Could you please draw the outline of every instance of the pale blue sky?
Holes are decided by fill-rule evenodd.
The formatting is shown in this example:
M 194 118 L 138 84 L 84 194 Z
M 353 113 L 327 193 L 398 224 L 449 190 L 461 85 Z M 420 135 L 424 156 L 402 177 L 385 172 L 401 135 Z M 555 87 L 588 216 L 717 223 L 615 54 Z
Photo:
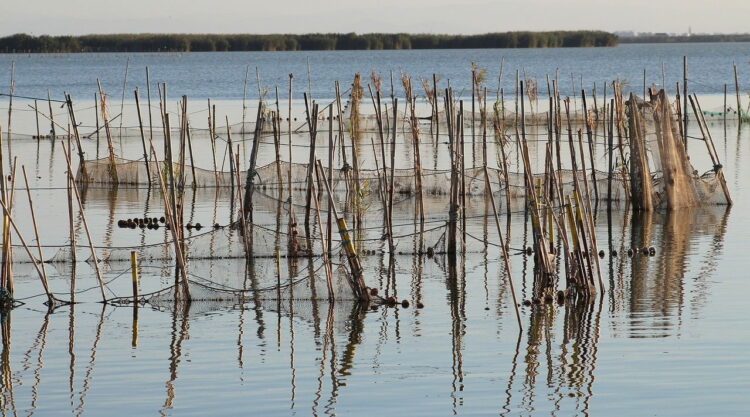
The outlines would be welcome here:
M 258 33 L 347 32 L 393 32 L 476 33 L 513 30 L 596 29 L 612 31 L 625 30 L 662 32 L 686 32 L 689 25 L 694 32 L 722 32 L 729 33 L 750 31 L 750 0 L 621 0 L 533 0 L 523 1 L 455 0 L 277 0 L 273 1 L 239 0 L 192 1 L 186 0 L 0 0 L 0 35 L 24 32 L 37 35 L 50 34 L 123 33 L 127 32 Z

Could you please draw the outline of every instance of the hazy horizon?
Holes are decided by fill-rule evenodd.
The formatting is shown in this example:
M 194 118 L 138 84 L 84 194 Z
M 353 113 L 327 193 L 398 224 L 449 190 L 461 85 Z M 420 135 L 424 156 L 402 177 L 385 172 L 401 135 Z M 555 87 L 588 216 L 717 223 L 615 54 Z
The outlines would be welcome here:
M 588 30 L 685 33 L 690 26 L 693 33 L 747 33 L 746 19 L 750 14 L 750 4 L 733 0 L 715 0 L 709 8 L 704 1 L 664 0 L 660 1 L 632 0 L 626 3 L 612 0 L 576 0 L 565 2 L 542 0 L 491 2 L 484 0 L 414 0 L 410 1 L 380 0 L 374 3 L 346 3 L 323 0 L 311 4 L 301 0 L 283 0 L 271 3 L 254 4 L 238 0 L 225 0 L 210 8 L 203 4 L 184 3 L 173 0 L 163 1 L 131 0 L 124 8 L 114 1 L 70 0 L 63 2 L 40 0 L 32 2 L 6 2 L 0 6 L 0 36 L 22 33 L 37 35 L 72 35 L 128 33 L 182 33 L 209 34 L 248 33 L 252 34 L 348 32 L 472 34 L 509 31 Z M 663 16 L 680 16 L 667 19 Z

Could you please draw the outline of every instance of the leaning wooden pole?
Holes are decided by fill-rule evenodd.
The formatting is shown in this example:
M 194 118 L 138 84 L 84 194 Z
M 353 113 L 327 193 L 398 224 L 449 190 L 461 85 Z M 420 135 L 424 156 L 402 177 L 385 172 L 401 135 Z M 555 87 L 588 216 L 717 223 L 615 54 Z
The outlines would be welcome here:
M 335 201 L 327 178 L 321 162 L 319 159 L 317 163 L 318 174 L 322 177 L 323 183 L 326 189 L 333 214 L 336 219 L 339 232 L 353 278 L 351 284 L 356 297 L 365 302 L 370 302 L 370 295 L 365 284 L 363 274 L 363 270 L 361 265 L 355 248 L 351 240 L 345 218 L 339 216 Z
M 523 329 L 516 294 L 513 282 L 509 257 L 507 247 L 503 235 L 497 211 L 496 204 L 493 197 L 491 185 L 487 167 L 485 166 L 483 170 L 484 172 L 485 182 L 487 195 L 490 200 L 497 229 L 501 251 L 505 268 L 507 273 L 507 278 L 513 301 L 513 304 L 520 333 Z
M 42 283 L 50 305 L 54 304 L 54 298 L 50 290 L 44 262 L 39 233 L 32 199 L 26 170 L 24 165 L 22 166 L 22 170 L 24 178 L 31 217 L 35 235 L 36 243 L 42 275 L 41 276 Z
M 69 149 L 66 148 L 65 143 L 61 143 L 63 149 L 68 170 L 68 176 L 72 183 L 71 185 L 76 201 L 78 204 L 82 221 L 89 245 L 91 251 L 92 261 L 94 265 L 103 303 L 107 303 L 106 295 L 104 291 L 104 283 L 100 269 L 98 260 L 86 219 L 84 209 L 74 178 L 72 171 L 72 165 L 70 159 Z
M 147 176 L 147 181 L 150 187 L 151 179 L 151 175 L 150 171 L 148 154 L 146 145 L 142 118 L 141 113 L 139 95 L 139 91 L 137 87 L 134 91 L 138 120 L 143 151 L 144 162 L 146 170 Z

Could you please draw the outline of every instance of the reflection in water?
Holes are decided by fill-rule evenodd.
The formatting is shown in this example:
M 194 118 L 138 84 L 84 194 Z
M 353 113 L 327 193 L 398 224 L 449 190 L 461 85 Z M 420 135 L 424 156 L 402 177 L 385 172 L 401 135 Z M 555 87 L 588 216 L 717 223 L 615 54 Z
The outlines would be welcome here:
M 599 328 L 603 303 L 580 300 L 576 304 L 570 303 L 562 307 L 562 340 L 559 344 L 555 342 L 554 331 L 558 317 L 557 308 L 550 305 L 537 305 L 532 308 L 529 326 L 526 335 L 526 347 L 523 359 L 525 365 L 519 387 L 517 387 L 518 365 L 523 335 L 519 334 L 505 391 L 505 402 L 501 405 L 499 414 L 503 416 L 515 414 L 519 409 L 531 413 L 548 409 L 551 415 L 570 415 L 570 410 L 575 410 L 582 415 L 589 415 L 590 402 L 594 394 L 593 386 L 594 382 L 599 338 Z M 541 374 L 546 374 L 543 384 L 539 384 L 537 379 Z M 515 393 L 519 393 L 521 398 L 513 399 Z
M 630 237 L 633 255 L 629 262 L 631 266 L 631 281 L 624 307 L 633 318 L 629 323 L 629 336 L 634 337 L 665 337 L 673 334 L 675 329 L 679 331 L 685 308 L 686 279 L 691 278 L 695 284 L 691 304 L 695 315 L 709 295 L 708 278 L 718 266 L 717 262 L 722 252 L 730 208 L 717 206 L 709 208 L 689 208 L 663 213 L 634 213 Z M 655 247 L 656 257 L 651 257 L 643 254 L 643 248 Z M 690 277 L 692 271 L 698 271 Z M 620 294 L 624 288 L 619 288 Z
M 455 257 L 448 256 L 448 278 L 446 283 L 448 286 L 451 318 L 452 326 L 451 330 L 452 342 L 452 356 L 453 360 L 452 369 L 452 386 L 451 397 L 453 401 L 453 413 L 457 413 L 459 407 L 463 405 L 464 378 L 463 361 L 463 339 L 466 329 L 466 309 L 465 311 L 466 296 L 465 291 L 466 279 L 465 257 L 459 258 L 460 266 L 457 267 Z
M 455 415 L 468 411 L 476 384 L 472 360 L 474 335 L 468 330 L 487 330 L 469 321 L 476 307 L 494 306 L 494 320 L 486 326 L 495 326 L 501 335 L 508 309 L 506 270 L 491 258 L 486 244 L 482 256 L 431 258 L 416 252 L 403 269 L 403 257 L 378 256 L 372 281 L 379 280 L 386 295 L 398 296 L 397 284 L 408 285 L 412 304 L 430 296 L 429 309 L 385 309 L 367 314 L 369 307 L 356 303 L 303 300 L 262 300 L 250 297 L 237 305 L 223 306 L 231 317 L 231 327 L 220 328 L 231 333 L 231 366 L 239 370 L 241 386 L 265 383 L 257 368 L 274 373 L 275 382 L 283 371 L 283 403 L 296 413 L 319 416 L 343 414 L 351 399 L 361 392 L 361 378 L 388 378 L 384 371 L 394 358 L 389 350 L 394 344 L 438 341 L 446 377 L 439 385 L 450 397 L 448 406 Z M 493 376 L 501 379 L 496 398 L 489 402 L 500 415 L 532 414 L 585 415 L 592 414 L 592 400 L 602 382 L 601 367 L 597 367 L 602 326 L 616 337 L 663 337 L 679 335 L 686 320 L 699 317 L 712 291 L 711 280 L 723 255 L 730 210 L 722 207 L 662 213 L 607 213 L 609 253 L 616 249 L 619 255 L 608 258 L 609 285 L 605 300 L 561 305 L 542 304 L 525 307 L 524 333 L 508 343 L 498 360 L 508 371 Z M 154 327 L 149 316 L 170 314 L 170 337 L 166 376 L 159 374 L 158 402 L 148 405 L 167 416 L 177 411 L 178 378 L 189 379 L 185 371 L 197 365 L 184 359 L 190 328 L 217 311 L 213 306 L 175 303 L 166 312 L 156 312 L 147 307 L 123 309 L 103 306 L 91 315 L 95 320 L 93 342 L 82 342 L 75 328 L 89 323 L 86 305 L 70 305 L 67 313 L 67 352 L 64 372 L 50 363 L 55 331 L 54 311 L 34 316 L 42 319 L 16 362 L 11 359 L 10 312 L 2 315 L 2 408 L 6 414 L 17 414 L 16 403 L 23 396 L 24 414 L 39 413 L 51 400 L 45 397 L 44 372 L 63 372 L 71 412 L 79 416 L 95 406 L 95 387 L 105 385 L 101 372 L 109 366 L 96 356 L 109 350 L 116 328 L 133 330 L 124 343 L 132 357 L 144 355 L 147 343 Z M 261 260 L 238 266 L 237 280 L 250 289 L 257 287 L 254 277 L 273 271 L 274 281 L 283 282 L 285 274 L 296 276 L 298 270 L 318 280 L 321 270 L 313 267 L 315 260 L 290 258 L 283 265 L 281 259 Z M 451 319 L 442 332 L 425 331 L 425 316 L 433 320 L 440 307 L 435 291 L 446 296 L 444 314 Z M 82 264 L 52 265 L 62 275 L 69 276 L 72 289 L 76 282 L 76 265 L 86 271 L 89 266 Z M 227 274 L 228 268 L 217 262 L 205 267 L 209 278 Z M 654 246 L 657 256 L 627 255 L 627 250 Z M 514 267 L 523 267 L 533 276 L 525 254 L 514 258 Z M 112 323 L 116 311 L 127 312 L 124 324 Z M 275 332 L 276 349 L 267 350 L 267 338 Z M 366 332 L 365 319 L 381 320 Z M 191 400 L 186 382 L 180 400 Z M 219 382 L 231 385 L 231 377 L 219 375 Z M 529 238 L 518 230 L 517 244 Z M 474 224 L 488 235 L 486 222 Z M 28 374 L 28 398 L 22 390 Z M 90 279 L 90 272 L 81 273 L 81 280 Z M 172 265 L 158 264 L 172 273 Z M 194 337 L 206 337 L 193 329 Z M 273 362 L 281 355 L 283 363 Z
M 175 301 L 173 308 L 173 315 L 171 329 L 171 334 L 169 364 L 169 378 L 166 383 L 166 398 L 162 407 L 160 414 L 164 416 L 169 414 L 169 410 L 173 409 L 173 404 L 176 397 L 175 382 L 178 377 L 178 368 L 182 358 L 182 344 L 188 336 L 189 324 L 189 314 L 191 303 L 182 303 Z
M 47 329 L 49 325 L 49 316 L 52 314 L 48 311 L 44 318 L 42 326 L 37 334 L 34 344 L 29 348 L 24 356 L 24 365 L 23 370 L 29 370 L 31 354 L 36 349 L 38 349 L 37 358 L 37 363 L 33 370 L 34 378 L 34 382 L 31 389 L 31 403 L 29 409 L 26 410 L 29 416 L 33 415 L 36 409 L 39 398 L 39 387 L 41 383 L 41 372 L 44 366 L 44 362 L 43 358 L 46 345 L 47 333 Z
M 79 399 L 79 403 L 74 412 L 78 416 L 83 414 L 85 406 L 85 399 L 91 387 L 94 369 L 96 364 L 96 357 L 98 348 L 102 335 L 102 331 L 106 316 L 105 315 L 107 305 L 103 303 L 101 312 L 98 319 L 94 341 L 90 350 L 91 352 L 89 361 L 87 365 L 83 385 Z
M 0 313 L 0 324 L 2 336 L 2 351 L 0 354 L 0 398 L 2 398 L 2 406 L 3 411 L 10 411 L 14 416 L 16 413 L 16 408 L 14 394 L 14 380 L 11 368 L 11 311 Z

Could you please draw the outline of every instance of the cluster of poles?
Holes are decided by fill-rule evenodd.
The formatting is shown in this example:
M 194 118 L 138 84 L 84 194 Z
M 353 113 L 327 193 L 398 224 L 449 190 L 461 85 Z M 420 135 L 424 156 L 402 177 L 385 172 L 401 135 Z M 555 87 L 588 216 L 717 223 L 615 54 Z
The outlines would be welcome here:
M 402 112 L 391 81 L 390 104 L 383 96 L 382 79 L 373 73 L 367 87 L 375 121 L 375 138 L 369 143 L 377 177 L 376 192 L 383 209 L 384 240 L 391 255 L 396 251 L 393 220 L 398 119 L 406 123 L 410 135 L 416 200 L 414 215 L 419 237 L 425 232 L 425 195 L 420 138 L 425 120 L 429 120 L 429 134 L 438 142 L 441 126 L 447 134 L 450 172 L 445 254 L 452 258 L 466 247 L 467 171 L 479 169 L 484 178 L 486 209 L 492 209 L 507 277 L 518 313 L 507 244 L 502 228 L 488 163 L 488 138 L 493 137 L 498 151 L 498 166 L 504 189 L 505 211 L 510 218 L 512 172 L 507 148 L 515 145 L 523 181 L 525 209 L 533 227 L 534 277 L 534 299 L 549 301 L 562 298 L 586 298 L 605 292 L 594 223 L 598 202 L 604 200 L 611 211 L 613 182 L 620 181 L 635 209 L 655 209 L 644 198 L 643 187 L 650 177 L 647 163 L 633 156 L 645 155 L 638 98 L 632 94 L 626 102 L 621 94 L 625 87 L 618 81 L 611 82 L 612 99 L 607 100 L 606 86 L 600 107 L 594 87 L 592 109 L 588 107 L 586 90 L 581 90 L 582 113 L 570 109 L 579 102 L 561 97 L 558 78 L 547 78 L 548 111 L 539 113 L 537 83 L 516 73 L 515 112 L 507 112 L 503 89 L 498 89 L 498 101 L 490 108 L 482 71 L 472 65 L 470 119 L 463 100 L 455 96 L 452 86 L 440 90 L 438 77 L 421 81 L 430 116 L 417 116 L 418 100 L 410 77 L 402 74 L 406 110 Z M 304 247 L 297 239 L 297 219 L 293 204 L 292 151 L 292 96 L 294 76 L 290 73 L 287 116 L 288 172 L 282 173 L 282 115 L 277 87 L 275 104 L 260 98 L 252 133 L 245 132 L 245 104 L 243 99 L 242 135 L 252 134 L 252 148 L 244 182 L 241 177 L 239 145 L 234 145 L 228 117 L 225 121 L 232 201 L 238 200 L 238 220 L 230 226 L 239 229 L 247 259 L 253 258 L 253 196 L 258 184 L 256 169 L 262 135 L 272 132 L 279 196 L 283 193 L 285 180 L 289 191 L 288 252 L 313 256 L 311 225 L 318 229 L 329 299 L 336 299 L 332 264 L 333 226 L 335 222 L 349 270 L 346 278 L 355 297 L 368 302 L 374 295 L 366 285 L 356 246 L 345 217 L 350 213 L 354 231 L 363 223 L 363 199 L 367 196 L 360 168 L 366 130 L 364 124 L 365 89 L 360 74 L 355 75 L 348 102 L 344 107 L 339 83 L 335 85 L 336 99 L 322 109 L 305 93 L 305 123 L 310 137 L 304 203 L 304 226 L 308 242 Z M 184 221 L 185 190 L 197 186 L 187 95 L 178 102 L 177 129 L 168 110 L 167 84 L 159 84 L 159 115 L 164 142 L 163 163 L 159 163 L 153 142 L 154 132 L 149 75 L 147 68 L 148 126 L 141 113 L 139 89 L 134 90 L 143 156 L 149 185 L 158 186 L 165 204 L 165 215 L 177 263 L 175 290 L 186 301 L 193 299 L 189 283 Z M 34 255 L 13 221 L 16 164 L 8 141 L 9 177 L 0 163 L 2 203 L 4 209 L 2 285 L 12 301 L 13 289 L 11 228 L 15 230 L 39 274 L 50 302 L 73 302 L 56 298 L 49 290 L 28 183 L 26 187 L 35 227 L 38 257 Z M 74 203 L 79 207 L 104 303 L 107 297 L 77 188 L 90 182 L 72 99 L 66 92 L 65 101 L 68 111 L 67 141 L 60 141 L 66 157 L 71 225 L 71 253 L 75 260 Z M 678 83 L 675 104 L 680 135 L 687 149 L 687 104 L 689 100 L 728 202 L 732 204 L 718 158 L 696 96 L 686 95 L 687 70 L 686 66 L 682 102 Z M 89 137 L 105 134 L 111 183 L 119 182 L 112 123 L 123 114 L 110 118 L 107 94 L 98 82 L 96 129 Z M 533 172 L 526 131 L 528 122 L 543 121 L 547 131 L 542 174 Z M 208 101 L 208 123 L 213 170 L 217 186 L 222 174 L 216 156 L 218 137 L 215 105 Z M 594 146 L 599 126 L 603 126 L 607 156 L 606 189 L 600 189 Z M 346 187 L 345 211 L 340 215 L 332 184 L 337 143 Z M 323 166 L 316 148 L 324 131 L 328 132 L 328 167 Z M 564 193 L 563 158 L 567 146 L 573 192 Z M 566 290 L 555 293 L 560 262 L 564 263 Z M 644 95 L 669 105 L 664 92 L 646 91 L 644 81 Z M 78 151 L 79 167 L 77 178 L 72 168 L 73 142 Z M 424 240 L 420 238 L 417 252 L 426 253 Z M 324 202 L 328 204 L 326 223 L 321 216 Z M 8 125 L 9 135 L 13 93 L 11 89 Z M 470 133 L 471 167 L 466 163 Z M 56 126 L 49 99 L 52 131 Z M 0 135 L 0 160 L 5 157 Z M 562 244 L 562 257 L 555 251 Z M 527 115 L 527 99 L 532 111 Z M 640 162 L 640 171 L 632 166 Z

